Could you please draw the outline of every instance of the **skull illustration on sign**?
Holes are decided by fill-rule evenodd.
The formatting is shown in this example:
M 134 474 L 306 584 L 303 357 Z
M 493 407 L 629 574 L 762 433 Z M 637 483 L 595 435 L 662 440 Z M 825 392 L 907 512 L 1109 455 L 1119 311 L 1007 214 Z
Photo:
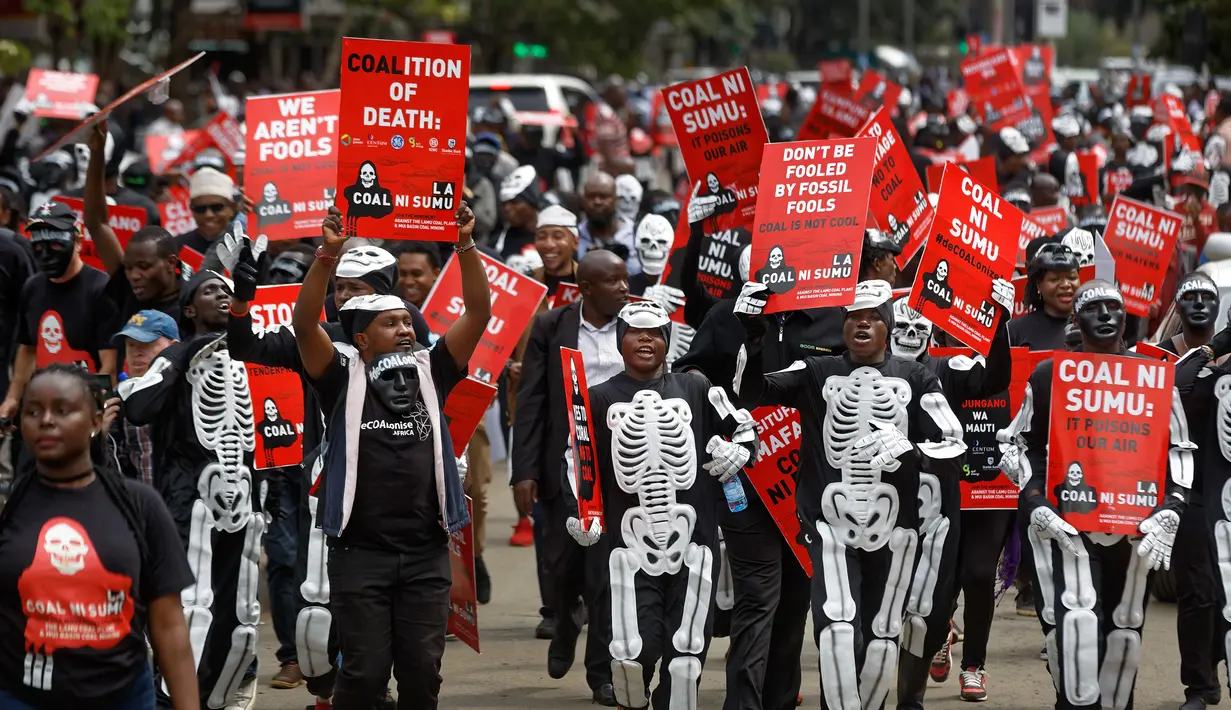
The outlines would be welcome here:
M 85 565 L 84 556 L 89 552 L 89 548 L 82 534 L 71 525 L 65 522 L 60 522 L 48 529 L 45 535 L 43 548 L 49 555 L 51 564 L 63 575 L 73 575 L 82 570 Z
M 374 166 L 369 162 L 365 162 L 361 167 L 359 174 L 360 184 L 366 189 L 370 189 L 376 184 L 376 172 Z
M 1068 484 L 1072 487 L 1077 487 L 1081 485 L 1084 478 L 1084 474 L 1081 466 L 1079 462 L 1074 461 L 1068 468 L 1066 476 Z
M 651 214 L 644 217 L 636 232 L 636 242 L 635 247 L 642 264 L 643 270 L 646 274 L 657 276 L 662 274 L 665 270 L 674 236 L 674 231 L 669 221 L 664 217 L 655 214 Z
M 706 178 L 707 182 L 707 186 L 711 195 L 716 194 L 721 190 L 721 184 L 716 174 L 712 173 L 709 173 Z
M 777 269 L 781 267 L 784 260 L 784 255 L 781 247 L 776 246 L 771 249 L 769 254 L 768 261 L 770 268 Z
M 891 351 L 895 356 L 910 360 L 916 360 L 927 348 L 933 331 L 933 323 L 908 305 L 908 296 L 903 296 L 894 301 L 893 306 L 894 327 L 890 339 Z
M 947 262 L 942 259 L 937 265 L 935 271 L 938 280 L 942 282 L 946 281 L 949 269 Z
M 264 411 L 266 418 L 270 421 L 276 421 L 279 417 L 278 407 L 272 398 L 266 398 L 264 405 Z
M 64 332 L 62 323 L 58 315 L 54 312 L 50 312 L 45 315 L 41 324 L 40 333 L 47 351 L 52 354 L 58 354 L 64 345 Z
M 271 182 L 267 182 L 263 188 L 263 196 L 266 202 L 270 202 L 271 203 L 277 200 L 278 194 L 276 186 Z

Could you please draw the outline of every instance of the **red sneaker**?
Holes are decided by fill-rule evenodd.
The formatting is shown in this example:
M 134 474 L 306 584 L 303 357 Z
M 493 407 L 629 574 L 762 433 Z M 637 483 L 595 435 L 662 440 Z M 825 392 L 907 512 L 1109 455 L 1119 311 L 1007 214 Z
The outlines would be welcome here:
M 315 703 L 314 710 L 332 710 L 333 706 L 331 698 L 327 699 L 317 698 Z
M 950 675 L 952 664 L 952 645 L 954 641 L 954 634 L 951 627 L 949 633 L 942 647 L 935 655 L 930 665 L 929 674 L 932 680 L 937 683 L 942 683 L 946 681 Z
M 982 702 L 987 700 L 987 692 L 986 688 L 987 674 L 982 668 L 971 667 L 964 670 L 960 673 L 961 688 L 960 699 L 969 702 Z
M 514 531 L 509 541 L 510 546 L 519 547 L 531 547 L 534 543 L 532 521 L 528 518 L 520 518 L 514 526 Z

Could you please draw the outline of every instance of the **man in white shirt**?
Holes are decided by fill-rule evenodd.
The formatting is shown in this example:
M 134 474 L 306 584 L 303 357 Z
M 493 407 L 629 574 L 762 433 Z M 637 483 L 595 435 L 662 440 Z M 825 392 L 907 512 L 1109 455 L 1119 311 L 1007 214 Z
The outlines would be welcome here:
M 553 678 L 561 678 L 572 666 L 577 638 L 583 621 L 579 599 L 584 594 L 589 625 L 585 659 L 587 678 L 595 703 L 615 707 L 608 646 L 611 623 L 605 543 L 582 549 L 567 532 L 567 519 L 577 509 L 562 481 L 568 447 L 570 392 L 565 392 L 560 347 L 581 351 L 588 383 L 591 388 L 625 369 L 616 342 L 615 318 L 628 299 L 628 274 L 625 262 L 609 250 L 594 250 L 580 260 L 576 275 L 582 298 L 579 302 L 539 314 L 533 322 L 522 362 L 513 427 L 511 469 L 515 500 L 522 514 L 534 514 L 541 531 L 538 543 L 540 588 L 544 604 L 537 637 L 553 639 L 548 652 L 548 671 Z

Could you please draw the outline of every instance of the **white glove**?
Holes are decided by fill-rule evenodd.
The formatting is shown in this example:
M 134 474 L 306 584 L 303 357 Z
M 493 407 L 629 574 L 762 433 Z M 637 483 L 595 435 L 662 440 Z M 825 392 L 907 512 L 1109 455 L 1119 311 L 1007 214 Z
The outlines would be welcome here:
M 896 471 L 900 465 L 899 457 L 911 451 L 914 447 L 907 437 L 894 426 L 877 422 L 873 422 L 877 430 L 855 442 L 854 449 L 874 467 L 886 471 Z
M 1014 485 L 1020 488 L 1021 470 L 1020 462 L 1021 450 L 1015 443 L 1010 443 L 1006 444 L 1000 444 L 1000 449 L 1002 456 L 999 462 L 999 468 Z
M 706 452 L 711 454 L 712 458 L 710 462 L 703 464 L 702 468 L 709 472 L 713 476 L 724 482 L 745 466 L 751 457 L 750 453 L 745 447 L 717 436 L 712 436 L 706 445 Z
M 718 196 L 697 196 L 702 186 L 702 181 L 696 181 L 690 197 L 688 207 L 688 216 L 690 224 L 694 224 L 713 215 L 717 208 Z
M 1071 525 L 1062 519 L 1056 511 L 1048 506 L 1038 506 L 1031 514 L 1030 522 L 1037 535 L 1044 540 L 1050 539 L 1056 541 L 1062 551 L 1072 555 L 1078 555 L 1078 547 L 1076 542 L 1077 530 Z
M 468 474 L 468 447 L 462 453 L 462 454 L 456 457 L 456 464 L 459 476 L 464 487 Z
M 993 281 L 992 288 L 992 300 L 1007 310 L 1012 315 L 1015 298 L 1015 289 L 1009 281 L 998 278 Z
M 768 285 L 754 281 L 749 281 L 744 284 L 734 306 L 734 313 L 756 316 L 762 314 L 767 304 L 769 293 Z
M 1172 551 L 1180 519 L 1179 512 L 1165 508 L 1152 514 L 1139 524 L 1139 530 L 1144 536 L 1138 546 L 1138 555 L 1145 557 L 1151 570 L 1170 569 Z
M 669 313 L 673 313 L 678 308 L 684 306 L 685 302 L 685 294 L 681 289 L 661 284 L 655 284 L 647 287 L 642 295 L 646 299 L 656 303 Z
M 594 545 L 601 537 L 603 530 L 600 522 L 597 518 L 593 520 L 588 530 L 583 527 L 580 520 L 575 517 L 569 517 L 566 522 L 566 528 L 570 536 L 580 545 L 584 547 L 588 547 Z

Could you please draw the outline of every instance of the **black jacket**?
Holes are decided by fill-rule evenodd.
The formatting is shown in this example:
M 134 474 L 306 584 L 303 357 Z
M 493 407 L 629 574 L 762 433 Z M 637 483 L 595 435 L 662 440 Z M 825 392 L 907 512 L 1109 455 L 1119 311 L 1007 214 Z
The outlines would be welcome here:
M 511 475 L 512 483 L 530 480 L 538 482 L 539 499 L 551 499 L 560 493 L 560 472 L 561 458 L 567 449 L 569 428 L 567 413 L 569 404 L 563 385 L 563 371 L 560 347 L 578 348 L 581 303 L 579 302 L 539 314 L 533 321 L 522 362 L 522 373 L 517 394 L 517 411 L 513 427 L 512 466 Z

